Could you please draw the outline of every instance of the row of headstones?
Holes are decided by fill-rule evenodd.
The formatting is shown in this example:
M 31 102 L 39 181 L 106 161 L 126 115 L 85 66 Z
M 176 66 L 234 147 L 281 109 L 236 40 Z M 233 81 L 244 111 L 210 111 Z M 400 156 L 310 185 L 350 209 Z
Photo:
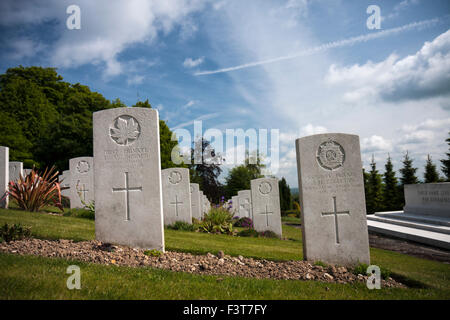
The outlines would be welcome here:
M 251 190 L 240 190 L 237 195 L 232 197 L 231 202 L 231 210 L 234 216 L 241 218 L 247 217 L 252 220 L 254 229 L 259 232 L 268 231 L 272 231 L 280 237 L 282 237 L 281 216 L 278 181 L 276 178 L 261 178 L 252 180 L 251 181 Z
M 211 207 L 210 201 L 199 188 L 199 184 L 190 183 L 189 172 L 188 168 L 171 168 L 162 170 L 161 169 L 162 183 L 164 225 L 170 225 L 178 221 L 182 221 L 191 224 L 193 218 L 201 220 Z M 64 171 L 59 177 L 62 189 L 62 195 L 70 198 L 71 208 L 82 208 L 87 204 L 95 200 L 94 183 L 94 157 L 77 157 L 69 160 L 69 170 Z M 118 192 L 127 191 L 117 188 L 112 192 Z M 138 191 L 141 189 L 128 189 L 127 192 Z
M 191 224 L 193 218 L 201 220 L 211 207 L 211 203 L 203 192 L 199 188 L 199 184 L 189 182 L 189 170 L 185 168 L 172 168 L 162 170 L 163 209 L 164 215 L 164 224 L 169 225 L 178 221 L 182 221 Z M 70 199 L 71 208 L 81 208 L 95 200 L 94 186 L 93 161 L 93 157 L 77 157 L 69 160 L 69 170 L 65 170 L 58 177 L 62 187 L 61 194 Z M 5 185 L 7 185 L 7 181 L 16 181 L 22 176 L 30 174 L 31 169 L 23 169 L 23 162 L 9 161 L 9 157 L 4 156 L 4 164 L 9 163 L 9 178 L 5 176 Z M 6 155 L 7 147 L 1 147 L 3 151 L 2 155 Z
M 163 205 L 163 191 L 161 177 L 159 129 L 159 119 L 157 110 L 144 108 L 117 108 L 94 112 L 93 117 L 94 157 L 94 181 L 96 216 L 95 222 L 97 239 L 104 242 L 121 244 L 136 247 L 164 250 Z M 302 223 L 303 248 L 304 258 L 308 260 L 344 265 L 360 263 L 370 263 L 367 225 L 359 137 L 354 135 L 336 133 L 334 134 L 320 134 L 302 138 L 296 140 L 297 165 Z M 7 187 L 8 177 L 8 148 L 0 148 L 0 193 L 4 193 Z M 253 217 L 267 210 L 266 203 L 255 200 L 263 196 L 260 184 L 253 187 L 254 181 L 252 185 Z
M 6 191 L 8 190 L 8 185 L 9 181 L 14 180 L 18 180 L 20 176 L 28 175 L 32 169 L 24 169 L 22 162 L 13 161 L 9 161 L 9 148 L 4 146 L 0 146 L 0 208 L 8 208 L 9 199 L 6 195 Z

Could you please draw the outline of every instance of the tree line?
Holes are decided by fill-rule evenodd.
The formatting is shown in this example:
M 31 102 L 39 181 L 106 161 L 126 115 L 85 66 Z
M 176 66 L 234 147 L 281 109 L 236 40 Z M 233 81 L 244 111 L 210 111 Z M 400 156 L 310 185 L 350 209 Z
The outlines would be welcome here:
M 397 179 L 390 155 L 389 154 L 385 166 L 385 171 L 382 175 L 378 172 L 373 155 L 370 165 L 370 171 L 366 172 L 363 168 L 364 183 L 366 202 L 366 210 L 368 214 L 383 211 L 391 211 L 402 210 L 405 203 L 404 194 L 404 184 L 417 184 L 422 182 L 417 176 L 417 170 L 419 169 L 414 167 L 413 160 L 407 151 L 402 162 L 402 167 L 399 171 L 400 175 Z M 428 155 L 423 176 L 423 183 L 450 182 L 450 137 L 445 140 L 449 146 L 449 152 L 446 153 L 446 159 L 440 160 L 443 177 L 438 172 L 437 166 L 432 160 L 431 156 Z

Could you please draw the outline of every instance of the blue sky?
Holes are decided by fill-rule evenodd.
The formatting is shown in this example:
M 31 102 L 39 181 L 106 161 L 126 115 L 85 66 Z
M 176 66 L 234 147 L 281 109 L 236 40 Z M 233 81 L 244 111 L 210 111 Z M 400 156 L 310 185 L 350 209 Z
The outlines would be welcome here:
M 359 134 L 364 165 L 367 169 L 372 153 L 381 172 L 389 152 L 397 169 L 406 150 L 410 152 L 421 179 L 428 152 L 436 163 L 448 149 L 445 140 L 450 129 L 450 2 L 446 0 L 349 1 L 295 0 L 263 1 L 202 0 L 132 1 L 15 1 L 0 2 L 0 68 L 2 72 L 20 64 L 56 67 L 66 81 L 85 84 L 112 100 L 118 97 L 128 105 L 147 98 L 172 129 L 181 127 L 193 132 L 192 120 L 203 119 L 203 129 L 280 129 L 280 166 L 276 176 L 285 176 L 292 188 L 297 186 L 297 179 L 294 142 L 296 138 L 314 133 L 341 132 Z M 66 8 L 72 4 L 79 5 L 81 12 L 81 30 L 69 30 L 66 26 Z M 380 30 L 369 30 L 366 25 L 368 5 L 379 5 L 382 17 Z M 245 65 L 262 62 L 249 68 Z M 271 63 L 263 63 L 272 59 L 279 60 Z M 279 59 L 286 56 L 296 56 L 289 59 Z M 200 75 L 206 71 L 218 72 Z M 226 71 L 234 66 L 238 70 Z

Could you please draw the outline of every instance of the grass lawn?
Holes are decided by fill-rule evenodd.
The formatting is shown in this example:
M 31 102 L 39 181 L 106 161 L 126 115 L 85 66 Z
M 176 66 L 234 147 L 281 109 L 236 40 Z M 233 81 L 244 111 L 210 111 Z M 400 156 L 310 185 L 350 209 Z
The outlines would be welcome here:
M 203 276 L 145 268 L 132 268 L 89 264 L 77 262 L 82 270 L 82 290 L 69 291 L 64 285 L 68 275 L 64 273 L 70 261 L 40 257 L 0 254 L 0 299 L 168 299 L 450 299 L 450 265 L 422 259 L 384 250 L 371 248 L 371 263 L 390 269 L 396 277 L 403 277 L 406 282 L 417 288 L 369 290 L 362 284 L 343 285 L 337 284 L 327 284 L 314 281 L 272 280 L 247 279 L 238 277 Z M 248 238 L 170 230 L 165 229 L 166 245 L 167 250 L 202 253 L 224 250 L 226 254 L 278 260 L 302 259 L 301 230 L 290 226 L 283 225 L 283 236 L 291 240 Z M 0 225 L 7 223 L 20 223 L 25 226 L 31 226 L 33 237 L 48 239 L 71 239 L 79 241 L 95 239 L 94 221 L 86 219 L 0 209 Z M 325 287 L 331 288 L 326 292 Z

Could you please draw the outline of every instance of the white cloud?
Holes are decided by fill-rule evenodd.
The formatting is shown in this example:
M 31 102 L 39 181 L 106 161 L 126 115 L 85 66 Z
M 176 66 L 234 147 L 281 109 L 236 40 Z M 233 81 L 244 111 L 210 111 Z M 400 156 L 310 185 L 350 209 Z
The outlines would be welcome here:
M 328 132 L 327 128 L 326 128 L 322 126 L 315 126 L 310 123 L 305 126 L 301 128 L 300 133 L 300 137 L 312 135 L 317 134 L 326 133 Z
M 145 78 L 145 76 L 141 75 L 133 75 L 127 79 L 127 84 L 130 85 L 137 85 L 142 84 Z
M 197 59 L 187 58 L 185 59 L 183 63 L 183 66 L 187 68 L 192 68 L 197 66 L 203 63 L 204 61 L 204 57 L 201 57 Z
M 380 152 L 380 151 L 384 152 L 388 152 L 392 150 L 392 142 L 386 139 L 381 136 L 376 135 L 372 135 L 372 136 L 368 138 L 364 138 L 361 142 L 361 146 L 362 152 L 367 153 Z
M 195 103 L 195 101 L 193 100 L 188 101 L 185 105 L 184 104 L 182 108 L 183 108 L 185 109 L 190 107 L 194 105 Z
M 27 38 L 22 38 L 13 40 L 9 44 L 10 50 L 12 51 L 9 57 L 13 59 L 18 60 L 25 58 L 34 56 L 34 55 L 43 51 L 46 47 L 43 43 L 36 42 L 31 39 Z
M 117 56 L 131 45 L 142 44 L 151 44 L 157 39 L 159 34 L 168 34 L 177 26 L 181 27 L 181 33 L 192 33 L 196 31 L 192 24 L 187 23 L 191 14 L 202 9 L 208 0 L 156 0 L 152 1 L 142 0 L 115 1 L 101 0 L 92 1 L 88 0 L 76 1 L 81 11 L 81 30 L 69 30 L 65 28 L 65 21 L 68 17 L 65 10 L 70 3 L 65 1 L 53 0 L 44 2 L 31 1 L 24 5 L 21 1 L 17 1 L 23 5 L 5 4 L 2 0 L 0 17 L 4 24 L 9 25 L 37 24 L 51 20 L 56 21 L 60 27 L 61 33 L 50 53 L 50 61 L 54 66 L 70 68 L 88 64 L 101 65 L 105 70 L 105 76 L 115 76 L 126 71 Z
M 325 79 L 326 83 L 333 86 L 340 85 L 345 89 L 344 100 L 350 102 L 358 102 L 368 99 L 391 101 L 414 100 L 433 97 L 446 96 L 450 94 L 450 30 L 435 38 L 432 42 L 426 42 L 416 54 L 401 59 L 393 53 L 383 61 L 376 63 L 369 61 L 361 66 L 357 64 L 347 67 L 339 67 L 334 64 L 331 65 Z
M 395 5 L 391 13 L 390 13 L 386 16 L 382 16 L 382 18 L 387 19 L 391 19 L 399 16 L 401 12 L 410 7 L 413 5 L 417 5 L 419 2 L 419 0 L 404 0 L 402 1 L 401 1 Z
M 287 60 L 295 59 L 316 54 L 330 50 L 330 49 L 344 47 L 353 45 L 357 43 L 364 42 L 389 36 L 419 28 L 424 28 L 438 23 L 442 19 L 438 18 L 433 18 L 435 19 L 424 20 L 408 24 L 398 27 L 371 33 L 336 41 L 326 43 L 305 49 L 301 51 L 291 54 L 268 59 L 261 60 L 215 70 L 207 70 L 196 72 L 194 75 L 198 76 L 229 72 L 257 66 L 265 65 Z M 291 26 L 297 26 L 295 24 Z
M 403 131 L 408 132 L 419 130 L 427 130 L 446 129 L 450 128 L 450 118 L 446 118 L 442 119 L 428 119 L 416 125 L 404 125 L 402 128 Z

